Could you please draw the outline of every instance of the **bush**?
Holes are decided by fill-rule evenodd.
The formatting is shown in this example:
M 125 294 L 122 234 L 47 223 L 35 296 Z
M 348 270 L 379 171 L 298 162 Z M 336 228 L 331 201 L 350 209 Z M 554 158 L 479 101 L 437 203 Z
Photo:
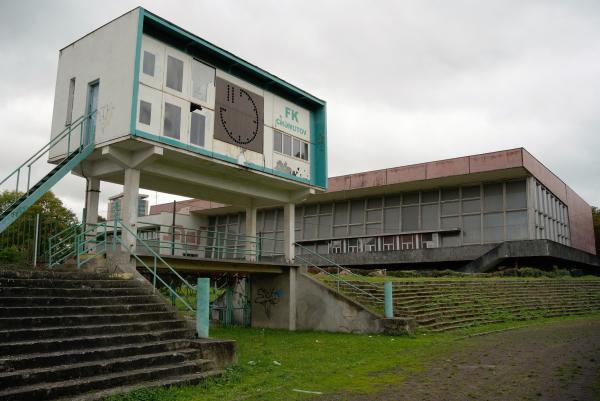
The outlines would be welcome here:
M 15 246 L 10 247 L 6 248 L 0 250 L 0 263 L 19 263 L 23 261 L 23 256 Z

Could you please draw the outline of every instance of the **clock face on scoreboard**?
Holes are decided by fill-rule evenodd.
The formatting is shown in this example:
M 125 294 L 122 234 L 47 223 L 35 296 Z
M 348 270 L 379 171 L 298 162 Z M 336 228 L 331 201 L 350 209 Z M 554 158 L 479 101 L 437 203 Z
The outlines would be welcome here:
M 215 117 L 215 130 L 214 137 L 219 140 L 251 150 L 256 152 L 263 153 L 264 113 L 264 101 L 263 97 L 221 78 L 216 78 Z

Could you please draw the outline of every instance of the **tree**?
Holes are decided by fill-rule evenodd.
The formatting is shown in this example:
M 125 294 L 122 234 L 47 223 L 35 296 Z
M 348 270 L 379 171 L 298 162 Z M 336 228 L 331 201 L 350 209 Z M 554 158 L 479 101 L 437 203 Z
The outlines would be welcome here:
M 63 205 L 62 201 L 51 192 L 47 192 L 0 235 L 0 250 L 8 248 L 16 248 L 25 260 L 31 257 L 34 249 L 35 229 L 36 216 L 40 214 L 39 240 L 38 247 L 38 255 L 47 254 L 49 237 L 62 231 L 70 226 L 79 223 L 74 213 Z M 4 209 L 14 202 L 14 200 L 23 194 L 12 191 L 5 191 L 0 194 L 0 210 Z
M 594 231 L 595 237 L 596 251 L 597 255 L 600 255 L 600 208 L 596 207 L 592 207 L 592 212 Z

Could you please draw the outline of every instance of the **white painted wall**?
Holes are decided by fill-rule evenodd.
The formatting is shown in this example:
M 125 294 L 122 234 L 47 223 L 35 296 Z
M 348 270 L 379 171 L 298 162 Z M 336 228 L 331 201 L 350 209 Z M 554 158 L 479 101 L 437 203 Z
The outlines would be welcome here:
M 51 134 L 52 139 L 66 128 L 66 121 L 69 85 L 71 78 L 76 77 L 76 82 L 72 116 L 74 120 L 84 114 L 87 100 L 88 84 L 99 79 L 98 113 L 96 127 L 96 145 L 130 134 L 131 102 L 133 91 L 133 81 L 136 40 L 139 10 L 136 9 L 114 20 L 63 49 L 60 53 L 55 92 Z M 50 160 L 65 153 L 67 145 L 65 141 L 51 151 Z M 76 147 L 78 144 L 72 144 L 72 148 Z
M 310 162 L 273 151 L 273 131 L 276 129 L 310 143 L 310 115 L 309 111 L 223 71 L 215 68 L 215 77 L 220 77 L 264 98 L 264 144 L 263 153 L 256 152 L 214 139 L 214 128 L 216 121 L 214 84 L 209 88 L 207 101 L 200 101 L 193 96 L 192 85 L 192 65 L 194 58 L 144 34 L 142 38 L 142 46 L 139 76 L 140 80 L 136 122 L 137 129 L 156 136 L 164 136 L 164 123 L 165 101 L 182 108 L 180 141 L 184 145 L 193 145 L 190 141 L 190 104 L 194 103 L 202 105 L 202 110 L 194 112 L 203 114 L 206 118 L 205 131 L 205 144 L 202 149 L 230 157 L 238 161 L 242 165 L 247 162 L 270 169 L 279 168 L 283 171 L 292 172 L 303 178 L 310 179 Z M 169 55 L 183 62 L 183 83 L 181 93 L 166 86 L 167 62 Z M 151 104 L 151 117 L 150 124 L 142 124 L 139 120 L 140 105 L 143 101 Z M 155 68 L 152 74 L 144 73 L 144 57 L 145 51 L 153 55 Z M 287 110 L 294 110 L 294 114 Z

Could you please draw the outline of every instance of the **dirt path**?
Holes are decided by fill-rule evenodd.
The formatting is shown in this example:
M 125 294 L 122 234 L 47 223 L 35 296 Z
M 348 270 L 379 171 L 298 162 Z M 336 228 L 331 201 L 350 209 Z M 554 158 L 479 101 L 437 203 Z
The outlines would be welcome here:
M 357 396 L 342 394 L 320 398 L 319 401 L 331 400 L 424 401 L 461 401 L 465 400 L 508 401 L 532 400 L 557 401 L 600 401 L 600 319 L 588 320 L 559 322 L 541 326 L 537 326 L 457 340 L 457 350 L 449 352 L 440 358 L 430 362 L 424 371 L 409 377 L 403 383 L 376 394 Z

